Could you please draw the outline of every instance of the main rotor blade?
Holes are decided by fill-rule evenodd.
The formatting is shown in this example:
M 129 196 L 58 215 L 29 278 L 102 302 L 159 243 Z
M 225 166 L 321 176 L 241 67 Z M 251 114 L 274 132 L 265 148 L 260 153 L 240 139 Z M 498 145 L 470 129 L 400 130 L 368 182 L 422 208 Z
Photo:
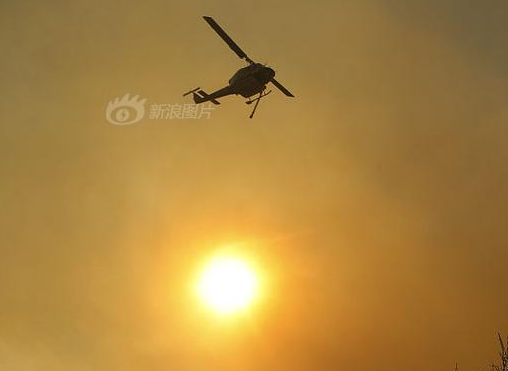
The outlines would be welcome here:
M 205 20 L 217 33 L 228 45 L 241 59 L 244 59 L 250 63 L 254 63 L 240 47 L 235 43 L 219 25 L 212 17 L 206 16 L 202 16 Z
M 293 97 L 295 96 L 281 84 L 276 80 L 273 78 L 272 77 L 271 81 L 275 86 L 287 96 L 289 97 Z

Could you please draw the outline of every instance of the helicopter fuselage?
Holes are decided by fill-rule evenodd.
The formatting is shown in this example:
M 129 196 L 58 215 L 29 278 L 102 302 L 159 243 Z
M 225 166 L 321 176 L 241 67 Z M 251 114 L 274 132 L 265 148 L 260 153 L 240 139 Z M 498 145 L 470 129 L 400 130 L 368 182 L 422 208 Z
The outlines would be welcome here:
M 275 71 L 271 68 L 258 63 L 253 63 L 245 67 L 239 69 L 228 81 L 228 85 L 209 94 L 198 88 L 185 94 L 193 93 L 193 96 L 195 103 L 201 103 L 209 101 L 215 104 L 220 104 L 216 99 L 229 95 L 240 95 L 245 98 L 248 98 L 263 92 L 266 88 L 267 83 L 271 81 L 275 75 Z
M 250 65 L 240 69 L 233 75 L 229 81 L 229 85 L 233 94 L 241 95 L 243 97 L 247 98 L 266 90 L 266 85 L 275 75 L 275 71 L 271 68 L 258 63 L 254 63 Z

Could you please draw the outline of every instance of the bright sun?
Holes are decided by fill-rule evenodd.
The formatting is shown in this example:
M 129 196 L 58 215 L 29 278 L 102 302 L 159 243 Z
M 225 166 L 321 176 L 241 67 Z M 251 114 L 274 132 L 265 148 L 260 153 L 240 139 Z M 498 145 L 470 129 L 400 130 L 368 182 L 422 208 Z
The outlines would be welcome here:
M 203 302 L 217 313 L 222 314 L 231 314 L 247 308 L 255 298 L 258 290 L 258 278 L 250 266 L 243 260 L 232 257 L 216 257 L 207 264 L 198 282 L 198 294 Z

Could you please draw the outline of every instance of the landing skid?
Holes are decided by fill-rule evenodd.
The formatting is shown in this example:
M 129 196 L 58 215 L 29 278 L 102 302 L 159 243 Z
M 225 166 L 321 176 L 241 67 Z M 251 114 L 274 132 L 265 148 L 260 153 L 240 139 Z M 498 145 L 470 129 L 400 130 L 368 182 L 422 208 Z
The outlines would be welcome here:
M 259 103 L 261 99 L 271 93 L 271 90 L 266 93 L 262 92 L 261 92 L 257 98 L 248 100 L 248 101 L 244 103 L 249 104 L 255 102 L 255 105 L 251 114 L 248 118 L 252 119 L 254 115 Z

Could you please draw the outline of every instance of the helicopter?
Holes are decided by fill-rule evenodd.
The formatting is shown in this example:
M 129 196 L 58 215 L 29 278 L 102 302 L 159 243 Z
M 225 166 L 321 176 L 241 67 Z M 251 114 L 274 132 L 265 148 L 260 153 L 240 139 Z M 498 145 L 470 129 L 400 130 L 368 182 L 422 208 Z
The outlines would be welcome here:
M 240 59 L 244 59 L 248 64 L 247 66 L 239 69 L 228 81 L 228 85 L 209 94 L 199 87 L 191 90 L 182 95 L 185 96 L 192 94 L 195 103 L 211 102 L 217 105 L 221 103 L 216 99 L 226 96 L 235 94 L 249 99 L 244 103 L 249 104 L 255 103 L 254 107 L 249 117 L 252 119 L 261 99 L 271 93 L 271 89 L 266 93 L 267 85 L 270 82 L 288 97 L 294 97 L 293 94 L 274 78 L 275 72 L 273 69 L 265 65 L 253 61 L 228 35 L 212 17 L 207 16 L 203 16 L 204 19 L 211 27 L 236 54 Z M 258 96 L 253 98 L 256 94 Z

